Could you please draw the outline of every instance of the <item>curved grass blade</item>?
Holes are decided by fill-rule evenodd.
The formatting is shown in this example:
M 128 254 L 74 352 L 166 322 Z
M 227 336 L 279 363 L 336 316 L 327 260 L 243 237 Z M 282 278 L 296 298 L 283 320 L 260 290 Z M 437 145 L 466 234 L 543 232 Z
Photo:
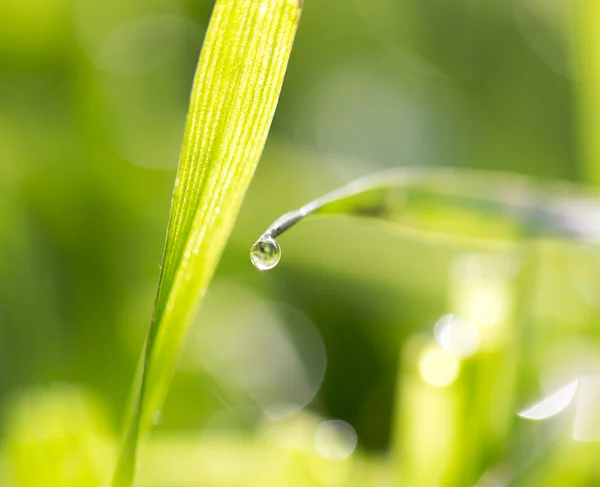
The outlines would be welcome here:
M 134 476 L 138 438 L 151 425 L 153 416 L 161 407 L 172 377 L 182 341 L 190 321 L 212 277 L 263 148 L 275 109 L 300 15 L 300 0 L 217 0 L 206 36 L 193 86 L 185 135 L 175 187 L 158 289 L 153 316 L 135 387 L 132 413 L 113 480 L 113 487 L 131 486 Z
M 533 178 L 514 174 L 445 168 L 398 168 L 367 176 L 335 190 L 281 216 L 266 230 L 252 247 L 251 259 L 259 269 L 268 269 L 275 265 L 260 265 L 266 262 L 277 264 L 279 248 L 276 238 L 309 215 L 344 215 L 365 216 L 396 223 L 406 227 L 475 242 L 513 241 L 517 239 L 547 236 L 585 240 L 600 240 L 600 200 L 568 183 L 555 181 L 542 184 Z

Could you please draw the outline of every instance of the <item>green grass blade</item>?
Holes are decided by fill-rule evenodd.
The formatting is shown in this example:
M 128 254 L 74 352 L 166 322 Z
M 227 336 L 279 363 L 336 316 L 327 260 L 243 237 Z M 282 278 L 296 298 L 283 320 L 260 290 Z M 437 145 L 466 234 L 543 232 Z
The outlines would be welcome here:
M 598 229 L 589 222 L 600 220 L 600 200 L 575 185 L 560 181 L 544 182 L 528 177 L 505 173 L 445 168 L 415 168 L 405 167 L 385 171 L 367 176 L 335 190 L 281 216 L 264 232 L 251 249 L 251 260 L 261 269 L 273 268 L 279 260 L 271 255 L 279 252 L 279 246 L 275 239 L 290 228 L 310 215 L 351 215 L 375 218 L 413 229 L 485 244 L 497 241 L 512 241 L 518 238 L 548 236 L 586 240 L 600 237 Z M 261 266 L 268 258 L 271 265 Z
M 140 433 L 149 428 L 154 413 L 161 407 L 172 377 L 182 342 L 191 319 L 213 275 L 262 151 L 276 106 L 300 15 L 301 4 L 300 0 L 217 0 L 208 29 L 194 83 L 181 157 L 175 187 L 159 285 L 153 317 L 140 370 L 130 422 L 113 480 L 113 487 L 124 487 L 133 484 L 137 444 Z
M 597 0 L 575 0 L 572 4 L 574 12 L 573 34 L 575 50 L 574 54 L 577 71 L 579 78 L 576 87 L 576 92 L 578 104 L 579 133 L 584 172 L 588 180 L 596 184 L 600 184 L 600 141 L 598 129 L 600 121 L 600 4 Z

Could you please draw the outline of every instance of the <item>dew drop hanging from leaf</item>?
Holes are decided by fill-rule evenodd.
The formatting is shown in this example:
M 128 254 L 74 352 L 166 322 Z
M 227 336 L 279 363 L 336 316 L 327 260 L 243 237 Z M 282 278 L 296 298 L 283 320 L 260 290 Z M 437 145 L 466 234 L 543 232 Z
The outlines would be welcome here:
M 270 237 L 264 238 L 261 237 L 252 247 L 250 253 L 250 257 L 251 261 L 256 268 L 260 270 L 268 270 L 274 268 L 279 263 L 281 255 L 281 250 L 277 241 Z

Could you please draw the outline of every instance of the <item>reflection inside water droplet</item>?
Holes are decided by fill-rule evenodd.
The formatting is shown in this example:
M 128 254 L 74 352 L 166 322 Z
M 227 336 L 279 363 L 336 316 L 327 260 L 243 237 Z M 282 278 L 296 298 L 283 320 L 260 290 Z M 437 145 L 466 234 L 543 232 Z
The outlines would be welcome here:
M 264 238 L 259 240 L 251 247 L 250 256 L 251 261 L 256 268 L 260 270 L 268 270 L 274 268 L 279 262 L 281 255 L 280 245 L 272 238 Z

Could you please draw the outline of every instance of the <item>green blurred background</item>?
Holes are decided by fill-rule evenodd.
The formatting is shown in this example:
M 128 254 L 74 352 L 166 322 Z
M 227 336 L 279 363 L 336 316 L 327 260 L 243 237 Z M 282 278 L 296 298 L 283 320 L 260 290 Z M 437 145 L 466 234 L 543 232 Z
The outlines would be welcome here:
M 595 132 L 600 116 L 600 9 L 589 0 L 306 0 L 301 25 L 268 145 L 217 274 L 187 344 L 173 388 L 142 458 L 138 486 L 332 485 L 448 487 L 555 486 L 600 486 L 599 452 L 600 370 L 600 254 L 593 245 L 550 241 L 510 245 L 491 251 L 351 219 L 314 219 L 283 238 L 283 261 L 273 272 L 260 273 L 249 264 L 248 248 L 276 216 L 359 176 L 393 166 L 445 166 L 495 169 L 590 184 L 600 181 Z M 101 486 L 110 472 L 135 367 L 149 323 L 192 78 L 213 3 L 205 0 L 1 0 L 0 5 L 0 392 L 3 422 L 0 486 Z M 528 422 L 515 414 L 578 377 L 584 377 L 550 405 L 566 411 L 547 421 Z M 458 352 L 447 339 L 458 328 Z M 441 332 L 450 321 L 470 324 Z

